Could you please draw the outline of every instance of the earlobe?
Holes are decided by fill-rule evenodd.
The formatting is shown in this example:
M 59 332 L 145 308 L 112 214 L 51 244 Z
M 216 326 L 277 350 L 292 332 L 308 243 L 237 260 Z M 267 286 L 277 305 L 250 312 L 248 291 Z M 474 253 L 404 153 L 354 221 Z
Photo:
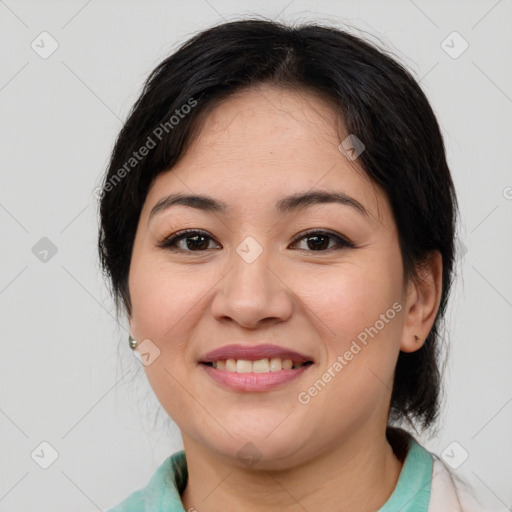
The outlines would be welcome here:
M 400 350 L 404 352 L 413 352 L 422 347 L 434 323 L 439 308 L 442 291 L 442 257 L 439 251 L 433 251 L 425 262 L 417 267 L 417 276 L 408 283 L 408 289 L 405 304 L 404 320 Z

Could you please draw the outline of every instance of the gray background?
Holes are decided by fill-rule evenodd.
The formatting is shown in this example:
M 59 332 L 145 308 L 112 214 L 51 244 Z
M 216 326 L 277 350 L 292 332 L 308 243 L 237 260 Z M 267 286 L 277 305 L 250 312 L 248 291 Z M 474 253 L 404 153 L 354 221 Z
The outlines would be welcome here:
M 255 13 L 286 21 L 317 20 L 351 25 L 380 38 L 413 72 L 429 97 L 442 127 L 461 206 L 458 272 L 448 319 L 451 347 L 445 374 L 447 394 L 443 416 L 436 439 L 422 438 L 426 447 L 459 465 L 455 472 L 467 478 L 490 510 L 508 510 L 512 505 L 512 378 L 510 370 L 512 359 L 512 180 L 511 163 L 512 109 L 511 36 L 512 4 L 510 0 L 440 2 L 422 0 L 380 1 L 255 1 L 189 0 L 185 2 L 99 1 L 38 2 L 0 0 L 0 131 L 1 157 L 0 206 L 1 238 L 0 295 L 1 356 L 0 419 L 0 511 L 106 510 L 146 483 L 162 460 L 183 446 L 177 427 L 167 420 L 128 347 L 126 323 L 116 324 L 113 306 L 100 273 L 96 257 L 97 201 L 93 193 L 105 168 L 114 139 L 149 72 L 182 41 L 219 20 Z M 46 470 L 40 466 L 51 462 L 54 449 L 58 457 Z M 53 44 L 59 47 L 48 56 Z

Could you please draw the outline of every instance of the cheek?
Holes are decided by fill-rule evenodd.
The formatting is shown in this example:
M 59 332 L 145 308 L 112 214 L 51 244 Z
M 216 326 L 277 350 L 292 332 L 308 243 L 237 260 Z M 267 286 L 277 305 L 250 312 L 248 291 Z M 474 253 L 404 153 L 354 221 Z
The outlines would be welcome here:
M 316 281 L 316 287 L 310 287 L 307 300 L 312 312 L 309 317 L 321 335 L 325 348 L 325 357 L 316 375 L 308 381 L 309 388 L 303 390 L 312 400 L 312 406 L 322 418 L 323 431 L 337 432 L 341 429 L 357 428 L 378 411 L 382 415 L 381 404 L 390 397 L 399 349 L 403 310 L 400 291 L 401 280 L 396 281 L 393 269 L 389 268 L 387 274 L 382 268 L 352 267 L 345 272 L 335 272 Z
M 151 364 L 143 366 L 146 376 L 157 398 L 169 415 L 180 425 L 186 425 L 190 416 L 201 415 L 202 411 L 193 409 L 189 395 L 183 390 L 189 378 L 188 373 L 191 367 L 187 363 L 189 358 L 188 341 L 195 326 L 199 324 L 201 313 L 201 298 L 205 296 L 213 284 L 205 273 L 198 272 L 192 265 L 190 269 L 179 268 L 153 255 L 148 254 L 133 258 L 130 270 L 130 288 L 133 310 L 131 322 L 132 333 L 142 339 L 150 339 L 158 347 L 159 353 Z
M 393 308 L 394 303 L 400 304 L 401 298 L 401 284 L 400 271 L 393 265 L 372 265 L 352 264 L 344 267 L 331 268 L 327 272 L 316 275 L 314 280 L 309 276 L 297 282 L 298 291 L 309 308 L 315 313 L 315 317 L 319 320 L 318 327 L 323 333 L 326 340 L 330 339 L 336 344 L 336 348 L 343 347 L 346 342 L 356 338 L 360 334 L 377 322 L 379 330 L 391 331 L 390 326 L 400 322 L 386 321 L 397 317 L 397 307 Z M 382 321 L 386 326 L 382 330 Z M 394 325 L 393 332 L 397 332 Z
M 402 296 L 401 260 L 392 258 L 355 263 L 337 268 L 331 268 L 322 275 L 317 275 L 313 283 L 305 279 L 298 283 L 304 294 L 308 307 L 314 314 L 308 315 L 325 343 L 326 357 L 321 372 L 330 383 L 328 391 L 318 400 L 330 411 L 336 410 L 340 415 L 347 415 L 351 411 L 363 415 L 368 411 L 374 410 L 381 399 L 391 389 L 396 361 L 398 356 L 403 313 Z
M 185 327 L 190 324 L 191 320 L 200 310 L 200 300 L 211 286 L 204 273 L 199 272 L 192 266 L 186 269 L 177 267 L 150 255 L 133 260 L 130 272 L 130 291 L 132 299 L 133 311 L 131 324 L 134 331 L 138 331 L 138 335 L 168 343 L 174 338 L 178 338 Z

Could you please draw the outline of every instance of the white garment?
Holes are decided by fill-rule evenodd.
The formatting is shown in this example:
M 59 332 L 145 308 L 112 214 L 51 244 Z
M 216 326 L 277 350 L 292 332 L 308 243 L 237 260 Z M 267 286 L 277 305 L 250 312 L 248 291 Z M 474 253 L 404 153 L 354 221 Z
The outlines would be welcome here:
M 447 466 L 437 455 L 433 455 L 433 465 L 431 491 L 428 512 L 486 512 L 486 509 L 481 505 L 473 494 L 466 488 L 467 484 L 461 479 L 455 477 Z

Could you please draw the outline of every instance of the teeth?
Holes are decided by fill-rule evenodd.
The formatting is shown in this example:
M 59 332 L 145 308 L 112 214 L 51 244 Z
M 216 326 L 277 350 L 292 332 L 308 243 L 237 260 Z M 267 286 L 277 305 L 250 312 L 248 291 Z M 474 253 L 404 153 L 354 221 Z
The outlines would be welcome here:
M 273 372 L 282 370 L 282 362 L 280 358 L 271 358 L 270 361 L 270 371 L 272 371 Z
M 282 368 L 283 370 L 287 370 L 292 369 L 293 365 L 293 364 L 292 360 L 288 359 L 286 359 L 282 361 Z
M 253 361 L 240 359 L 239 360 L 231 359 L 216 361 L 212 363 L 213 368 L 231 372 L 244 373 L 262 373 L 275 372 L 283 370 L 288 370 L 298 368 L 304 365 L 304 363 L 295 363 L 290 359 L 283 359 L 276 357 L 271 357 Z
M 228 371 L 232 372 L 236 372 L 237 370 L 236 360 L 232 359 L 228 359 L 225 363 L 225 370 Z M 214 365 L 215 367 L 215 362 Z
M 266 373 L 270 371 L 269 359 L 260 359 L 262 360 L 253 361 L 252 364 L 252 372 L 257 373 Z
M 236 363 L 236 372 L 239 373 L 248 373 L 252 372 L 253 366 L 252 362 L 247 360 L 237 360 Z

